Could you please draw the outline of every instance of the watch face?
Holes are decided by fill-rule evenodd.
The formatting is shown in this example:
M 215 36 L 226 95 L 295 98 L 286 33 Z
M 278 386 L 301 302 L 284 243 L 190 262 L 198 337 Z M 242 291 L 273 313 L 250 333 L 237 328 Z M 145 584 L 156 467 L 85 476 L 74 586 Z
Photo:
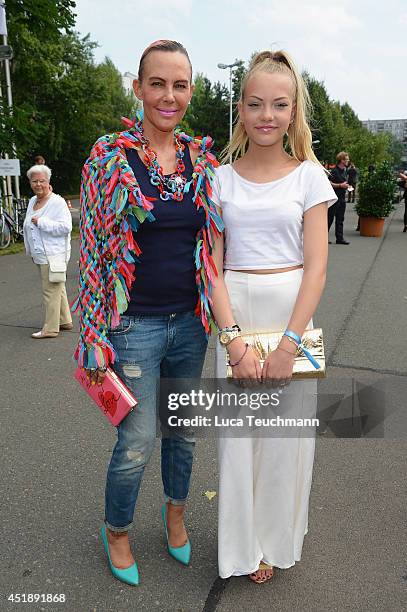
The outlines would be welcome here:
M 220 343 L 224 345 L 228 343 L 229 339 L 229 334 L 226 332 L 222 332 L 219 337 Z

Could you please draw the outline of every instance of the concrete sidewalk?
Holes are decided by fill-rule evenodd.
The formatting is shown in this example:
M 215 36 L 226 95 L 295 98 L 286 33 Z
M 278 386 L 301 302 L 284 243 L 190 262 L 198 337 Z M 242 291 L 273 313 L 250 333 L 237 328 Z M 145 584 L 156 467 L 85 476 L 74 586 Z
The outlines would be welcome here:
M 35 343 L 29 335 L 42 324 L 41 298 L 36 269 L 23 254 L 0 257 L 0 356 L 1 362 L 0 397 L 3 474 L 0 490 L 3 512 L 0 587 L 3 598 L 0 610 L 66 610 L 70 612 L 97 611 L 228 612 L 256 610 L 300 611 L 387 610 L 396 612 L 406 609 L 407 585 L 405 508 L 407 500 L 405 481 L 407 377 L 407 298 L 406 275 L 407 234 L 403 234 L 401 205 L 387 222 L 382 239 L 362 238 L 355 231 L 356 215 L 348 209 L 345 235 L 352 243 L 348 246 L 331 245 L 327 287 L 313 322 L 324 329 L 329 368 L 324 392 L 337 392 L 355 380 L 368 384 L 386 381 L 386 420 L 381 438 L 336 438 L 328 432 L 318 436 L 309 525 L 301 562 L 289 570 L 279 571 L 269 584 L 258 586 L 241 577 L 223 581 L 217 578 L 216 549 L 217 496 L 210 501 L 204 492 L 217 490 L 216 446 L 212 439 L 198 440 L 187 522 L 193 548 L 191 567 L 181 567 L 166 554 L 160 518 L 161 492 L 158 444 L 141 490 L 132 539 L 142 581 L 139 588 L 130 588 L 114 580 L 108 569 L 99 534 L 102 521 L 105 472 L 116 434 L 72 379 L 74 365 L 70 358 L 77 339 L 76 332 L 63 332 L 57 339 Z M 6 600 L 11 593 L 65 593 L 67 603 L 17 604 Z M 75 296 L 77 247 L 74 242 L 68 278 L 69 297 Z M 205 366 L 205 376 L 212 376 L 214 349 L 211 341 Z

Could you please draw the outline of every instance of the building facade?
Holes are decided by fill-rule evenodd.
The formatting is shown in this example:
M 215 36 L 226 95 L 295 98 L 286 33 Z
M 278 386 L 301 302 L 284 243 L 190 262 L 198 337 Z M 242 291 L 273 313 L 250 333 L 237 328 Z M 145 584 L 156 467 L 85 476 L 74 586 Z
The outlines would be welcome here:
M 376 134 L 384 132 L 389 132 L 398 140 L 403 144 L 403 154 L 402 158 L 404 162 L 407 162 L 407 119 L 395 119 L 393 120 L 371 120 L 363 121 L 362 124 L 370 131 Z
M 138 77 L 134 74 L 130 72 L 125 72 L 122 76 L 122 84 L 127 94 L 129 94 L 134 91 L 133 90 L 133 80 L 137 78 Z

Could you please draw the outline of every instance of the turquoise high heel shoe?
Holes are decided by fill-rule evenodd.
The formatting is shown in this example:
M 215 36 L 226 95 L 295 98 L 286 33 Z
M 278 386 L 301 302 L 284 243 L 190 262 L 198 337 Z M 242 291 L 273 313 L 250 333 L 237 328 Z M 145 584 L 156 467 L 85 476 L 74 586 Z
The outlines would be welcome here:
M 165 530 L 167 541 L 167 546 L 169 554 L 175 559 L 184 565 L 188 565 L 190 561 L 191 555 L 191 545 L 189 539 L 186 544 L 180 547 L 173 547 L 169 544 L 167 524 L 166 517 L 166 502 L 162 507 L 162 518 Z
M 135 586 L 139 584 L 139 576 L 137 564 L 135 563 L 128 568 L 122 569 L 115 567 L 112 562 L 110 556 L 106 531 L 106 527 L 104 524 L 101 531 L 103 542 L 108 558 L 110 569 L 114 577 L 121 581 L 130 585 Z

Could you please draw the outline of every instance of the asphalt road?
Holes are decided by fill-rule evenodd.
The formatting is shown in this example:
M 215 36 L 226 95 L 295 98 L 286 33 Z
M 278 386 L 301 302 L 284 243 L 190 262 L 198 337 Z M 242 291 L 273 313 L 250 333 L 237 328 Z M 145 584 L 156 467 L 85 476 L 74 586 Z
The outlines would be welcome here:
M 308 533 L 304 544 L 302 560 L 291 569 L 278 571 L 273 581 L 260 587 L 241 577 L 223 581 L 217 578 L 216 549 L 217 496 L 209 500 L 204 492 L 217 490 L 217 466 L 214 440 L 198 440 L 187 523 L 193 547 L 192 565 L 184 569 L 167 555 L 160 520 L 161 493 L 158 445 L 141 490 L 132 538 L 142 580 L 138 588 L 127 587 L 111 577 L 98 534 L 102 523 L 105 471 L 115 439 L 114 432 L 71 377 L 75 366 L 71 360 L 77 332 L 62 332 L 58 338 L 37 343 L 29 335 L 43 324 L 38 275 L 32 263 L 22 254 L 0 257 L 0 394 L 2 475 L 0 489 L 1 517 L 0 610 L 27 610 L 189 612 L 269 611 L 401 611 L 407 608 L 406 452 L 407 448 L 407 296 L 406 273 L 407 235 L 402 233 L 401 206 L 386 223 L 385 235 L 382 239 L 362 238 L 354 230 L 356 217 L 350 208 L 346 218 L 346 236 L 352 241 L 350 246 L 331 245 L 327 287 L 314 321 L 324 329 L 329 368 L 329 378 L 320 385 L 323 393 L 346 395 L 335 416 L 348 417 L 350 408 L 377 419 L 363 430 L 363 437 L 337 438 L 329 427 L 318 434 Z M 14 594 L 65 594 L 66 603 L 13 603 L 6 598 Z M 75 243 L 69 269 L 68 290 L 71 299 L 75 296 L 77 247 Z M 214 344 L 210 344 L 204 374 L 212 376 Z M 350 391 L 361 389 L 355 400 Z

